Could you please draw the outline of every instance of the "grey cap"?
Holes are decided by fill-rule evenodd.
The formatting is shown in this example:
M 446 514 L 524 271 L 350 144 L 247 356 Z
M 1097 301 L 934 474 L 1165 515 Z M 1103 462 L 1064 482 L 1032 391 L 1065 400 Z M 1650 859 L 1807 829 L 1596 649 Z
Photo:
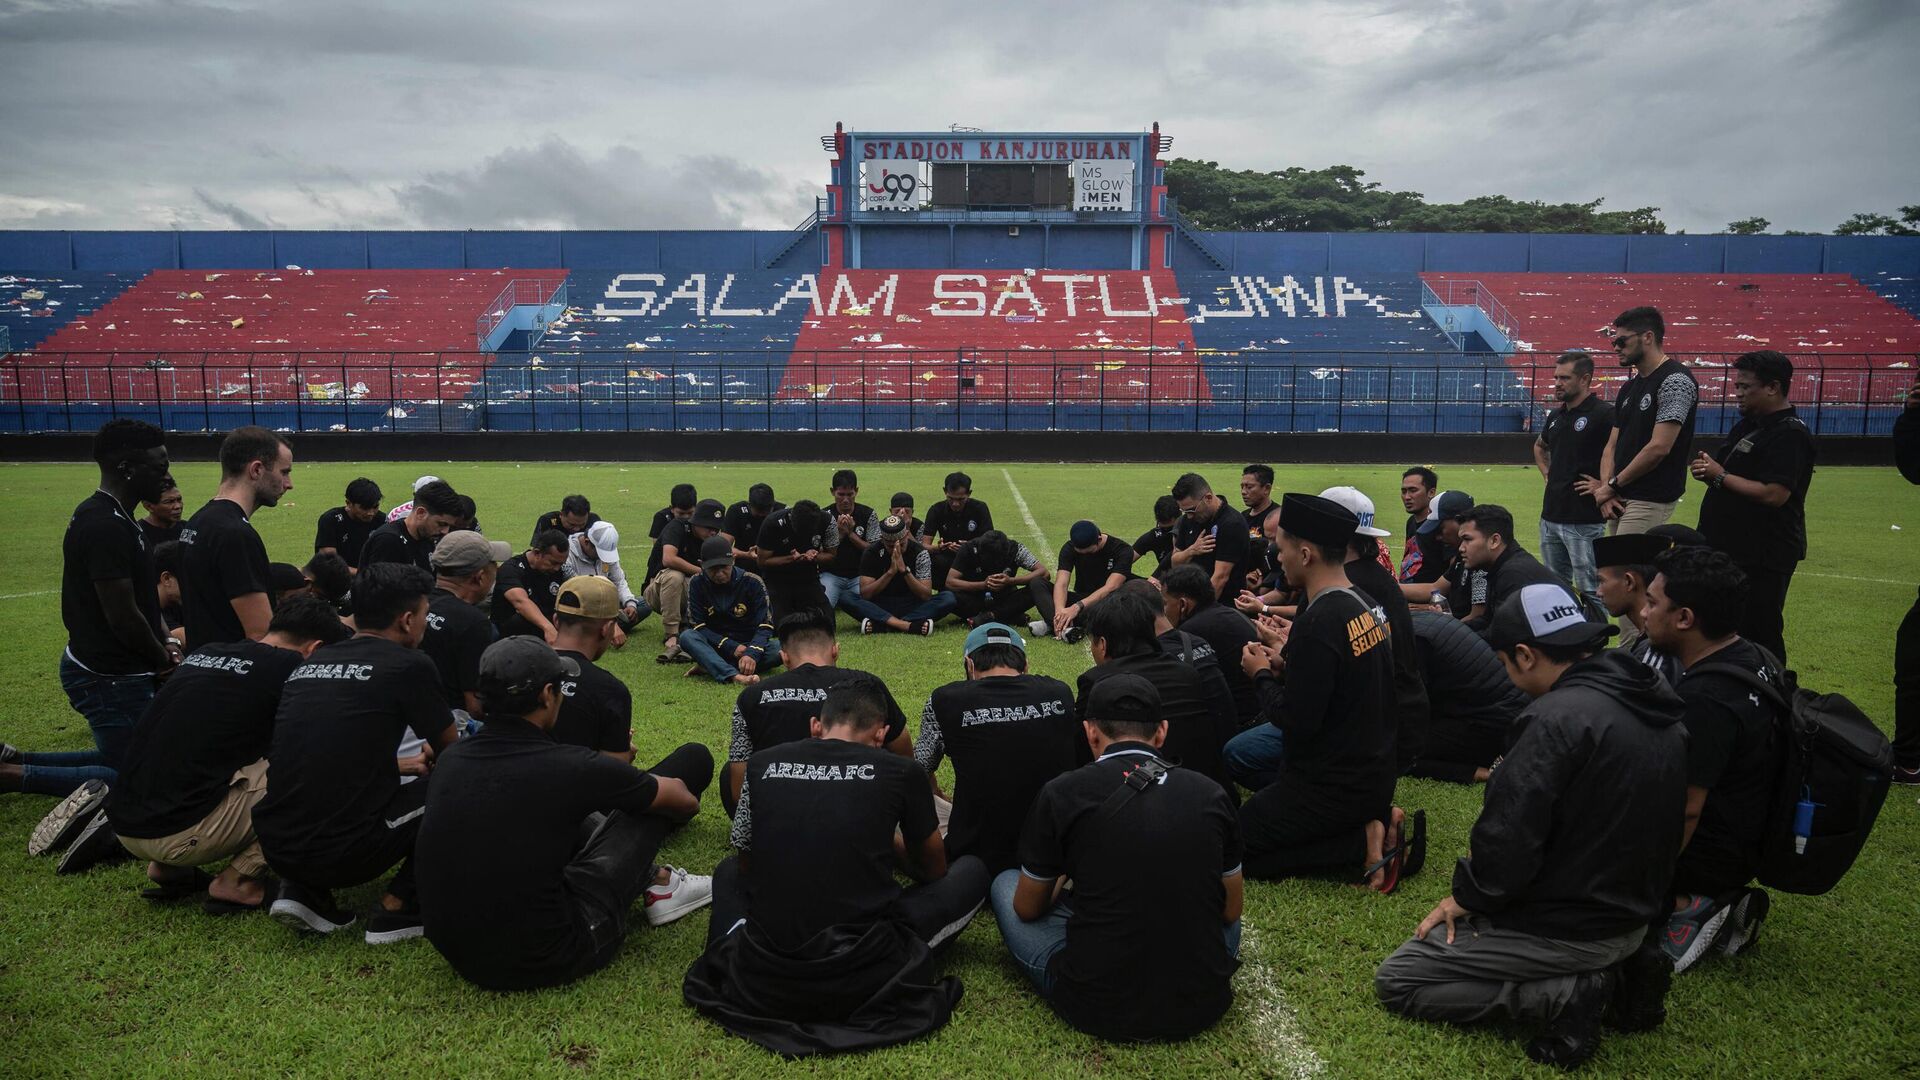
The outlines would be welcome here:
M 557 653 L 541 639 L 529 636 L 512 636 L 495 642 L 484 651 L 479 664 L 479 688 L 482 694 L 503 697 L 528 697 L 561 676 L 577 676 L 581 673 L 578 663 Z
M 508 543 L 487 540 L 481 533 L 469 530 L 447 532 L 438 542 L 431 553 L 430 562 L 435 571 L 465 574 L 477 571 L 487 565 L 504 562 L 514 555 Z
M 702 570 L 724 565 L 732 566 L 735 561 L 732 545 L 724 536 L 713 536 L 703 541 L 700 552 Z

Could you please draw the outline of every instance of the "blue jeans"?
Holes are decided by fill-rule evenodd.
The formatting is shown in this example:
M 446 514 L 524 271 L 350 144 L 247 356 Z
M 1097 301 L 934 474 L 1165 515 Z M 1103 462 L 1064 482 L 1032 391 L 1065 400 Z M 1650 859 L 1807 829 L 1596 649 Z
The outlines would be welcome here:
M 131 741 L 134 726 L 156 694 L 155 681 L 151 675 L 108 676 L 91 673 L 63 653 L 59 665 L 59 679 L 74 709 L 87 720 L 95 745 L 94 750 L 26 753 L 22 761 L 22 792 L 65 796 L 88 780 L 97 779 L 113 784 Z
M 858 598 L 860 581 L 859 575 L 847 576 L 821 572 L 819 579 L 830 609 L 843 609 L 843 601 L 849 596 Z M 852 614 L 851 608 L 845 608 Z
M 1541 520 L 1540 525 L 1540 559 L 1551 571 L 1598 604 L 1596 573 L 1592 542 L 1605 534 L 1605 523 L 1577 524 L 1563 524 Z
M 1013 910 L 1013 898 L 1023 872 L 1011 868 L 995 876 L 989 891 L 989 901 L 1004 941 L 1011 955 L 1044 999 L 1052 996 L 1054 981 L 1049 969 L 1051 958 L 1065 947 L 1067 928 L 1072 912 L 1067 900 L 1057 903 L 1040 919 L 1030 922 L 1024 920 Z M 1223 926 L 1225 943 L 1230 954 L 1237 958 L 1241 935 L 1241 923 L 1237 920 Z
M 723 657 L 718 651 L 718 644 L 722 636 L 708 629 L 684 629 L 679 638 L 680 646 L 717 682 L 727 682 L 740 673 L 730 657 Z M 757 673 L 765 674 L 780 665 L 779 642 L 774 638 L 770 643 L 764 659 L 757 664 Z
M 1250 790 L 1258 791 L 1274 782 L 1283 759 L 1283 732 L 1271 723 L 1261 722 L 1230 739 L 1223 749 L 1224 763 L 1233 779 Z
M 899 618 L 910 623 L 920 621 L 936 621 L 953 612 L 957 605 L 957 596 L 949 591 L 936 593 L 924 601 L 900 597 L 883 597 L 871 600 L 861 597 L 857 589 L 842 597 L 839 606 L 857 618 L 871 619 L 881 624 L 892 618 Z

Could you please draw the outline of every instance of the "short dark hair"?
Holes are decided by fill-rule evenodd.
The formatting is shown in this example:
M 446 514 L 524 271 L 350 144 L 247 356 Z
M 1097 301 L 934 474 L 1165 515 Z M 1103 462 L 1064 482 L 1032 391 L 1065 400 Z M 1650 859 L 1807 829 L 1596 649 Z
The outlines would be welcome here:
M 326 552 L 315 554 L 303 568 L 303 572 L 311 581 L 322 597 L 332 603 L 338 603 L 352 587 L 353 575 L 344 558 L 336 553 Z
M 223 439 L 219 454 L 222 476 L 228 478 L 243 475 L 251 463 L 258 461 L 270 464 L 276 462 L 281 448 L 288 445 L 287 440 L 277 433 L 263 426 L 249 425 L 234 429 Z
M 1376 559 L 1381 541 L 1377 538 L 1357 531 L 1349 540 L 1346 550 L 1343 554 L 1356 558 L 1367 560 Z
M 563 550 L 567 548 L 569 541 L 567 533 L 559 529 L 543 529 L 533 535 L 530 550 L 547 552 L 559 549 Z
M 1187 472 L 1178 477 L 1171 489 L 1171 494 L 1177 499 L 1196 498 L 1212 490 L 1206 479 L 1196 472 Z
M 561 513 L 572 515 L 586 515 L 591 513 L 591 504 L 587 497 L 581 494 L 570 494 L 563 498 L 560 505 Z
M 749 506 L 758 509 L 770 508 L 775 501 L 774 490 L 770 485 L 763 482 L 751 485 L 748 491 L 747 502 Z
M 964 472 L 956 471 L 947 475 L 943 482 L 943 493 L 963 489 L 971 492 L 973 482 L 970 476 Z
M 886 723 L 888 711 L 885 697 L 872 680 L 856 679 L 833 687 L 827 693 L 818 715 L 823 728 L 847 726 L 856 734 L 867 732 Z
M 1275 475 L 1273 467 L 1262 464 L 1250 464 L 1243 467 L 1242 476 L 1252 475 L 1262 485 L 1270 486 L 1274 483 Z
M 1572 364 L 1575 376 L 1590 377 L 1594 372 L 1594 362 L 1591 354 L 1583 350 L 1570 350 L 1561 354 L 1555 362 L 1556 366 L 1563 364 Z
M 383 493 L 378 484 L 370 478 L 360 477 L 349 483 L 345 489 L 344 498 L 347 503 L 364 508 L 378 508 L 383 498 Z
M 410 563 L 381 562 L 363 567 L 355 578 L 353 589 L 355 625 L 364 630 L 379 630 L 389 628 L 401 614 L 411 610 L 431 593 L 436 581 L 429 572 Z
M 815 608 L 804 608 L 788 614 L 781 618 L 776 627 L 776 636 L 783 648 L 791 646 L 812 647 L 825 647 L 831 644 L 836 636 L 836 626 L 832 614 Z
M 1712 549 L 1688 546 L 1672 548 L 1657 555 L 1653 566 L 1663 581 L 1664 591 L 1673 604 L 1691 610 L 1703 633 L 1712 638 L 1721 638 L 1736 632 L 1745 609 L 1748 590 L 1747 576 L 1727 554 Z
M 594 618 L 560 611 L 556 611 L 552 617 L 553 624 L 558 630 L 574 626 L 592 627 L 611 621 L 606 618 Z
M 1323 561 L 1335 565 L 1343 565 L 1348 560 L 1349 546 L 1343 543 L 1325 544 L 1295 534 L 1285 533 L 1293 540 L 1315 551 Z
M 422 486 L 413 493 L 413 504 L 415 509 L 424 509 L 430 514 L 458 517 L 463 515 L 464 506 L 458 493 L 446 481 L 436 480 Z
M 1480 504 L 1466 511 L 1458 519 L 1462 525 L 1472 524 L 1485 536 L 1500 535 L 1508 546 L 1515 544 L 1514 521 L 1511 513 L 1499 504 Z
M 1120 585 L 1111 595 L 1129 594 L 1143 598 L 1158 608 L 1162 606 L 1163 593 L 1161 588 L 1156 586 L 1151 578 L 1133 578 Z
M 1198 606 L 1203 606 L 1216 600 L 1219 594 L 1212 583 L 1210 575 L 1199 566 L 1188 563 L 1171 569 L 1164 579 L 1163 584 L 1166 593 L 1191 600 Z
M 1153 512 L 1156 524 L 1176 520 L 1181 516 L 1178 500 L 1169 494 L 1158 497 L 1155 502 Z
M 1089 638 L 1104 639 L 1109 657 L 1158 652 L 1159 648 L 1155 627 L 1160 610 L 1154 602 L 1137 593 L 1116 592 L 1098 601 L 1085 611 L 1083 625 Z
M 267 632 L 280 634 L 296 642 L 318 641 L 322 644 L 333 644 L 352 636 L 352 631 L 345 626 L 332 606 L 323 598 L 311 596 L 295 596 L 282 601 L 275 609 Z
M 681 483 L 673 486 L 670 492 L 669 505 L 677 509 L 693 509 L 697 504 L 698 500 L 697 491 L 694 484 L 689 483 Z
M 151 553 L 151 558 L 156 574 L 171 573 L 177 578 L 180 574 L 184 548 L 179 541 L 165 541 L 156 545 Z
M 1572 664 L 1596 655 L 1605 649 L 1605 638 L 1597 638 L 1591 641 L 1573 644 L 1552 644 L 1535 641 L 1526 643 L 1529 647 L 1549 661 L 1558 664 Z M 1513 649 L 1496 650 L 1511 657 Z
M 830 490 L 845 488 L 858 488 L 858 482 L 855 470 L 843 468 L 835 471 L 832 475 L 830 482 Z
M 1437 474 L 1433 469 L 1423 466 L 1415 466 L 1405 470 L 1402 475 L 1403 479 L 1411 476 L 1419 478 L 1424 488 L 1428 490 L 1437 490 L 1438 482 Z
M 977 565 L 990 575 L 1011 564 L 1014 557 L 1014 542 L 1003 532 L 994 528 L 982 534 L 971 542 Z
M 477 507 L 472 497 L 465 494 L 455 493 L 460 508 L 453 514 L 459 522 L 473 523 L 477 518 Z
M 1090 718 L 1097 729 L 1110 740 L 1130 740 L 1147 741 L 1164 721 L 1159 717 L 1148 719 L 1115 719 L 1106 717 L 1094 716 Z
M 1602 567 L 1596 568 L 1596 573 L 1601 569 L 1612 569 L 1616 571 L 1631 574 L 1637 579 L 1640 587 L 1643 591 L 1651 581 L 1657 571 L 1652 564 L 1616 564 L 1610 567 Z
M 1657 308 L 1650 306 L 1639 306 L 1624 311 L 1613 320 L 1612 324 L 1615 328 L 1632 334 L 1652 332 L 1657 343 L 1664 343 L 1665 324 L 1663 316 Z
M 92 446 L 93 460 L 102 467 L 116 466 L 130 454 L 164 446 L 164 433 L 156 425 L 142 420 L 127 418 L 119 418 L 107 422 L 96 432 Z
M 1004 667 L 1023 672 L 1027 670 L 1028 659 L 1025 650 L 1009 643 L 995 642 L 977 647 L 968 657 L 975 669 L 981 671 Z
M 1752 373 L 1763 385 L 1770 384 L 1778 385 L 1782 394 L 1786 395 L 1793 373 L 1793 364 L 1787 356 L 1775 350 L 1761 350 L 1744 354 L 1737 358 L 1732 365 L 1735 370 Z

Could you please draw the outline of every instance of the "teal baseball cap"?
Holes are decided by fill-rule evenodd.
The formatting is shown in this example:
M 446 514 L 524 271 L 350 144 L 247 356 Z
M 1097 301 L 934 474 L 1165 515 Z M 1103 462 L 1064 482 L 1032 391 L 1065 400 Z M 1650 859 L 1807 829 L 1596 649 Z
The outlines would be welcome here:
M 964 655 L 970 656 L 978 649 L 986 645 L 995 644 L 1011 645 L 1025 652 L 1025 641 L 1015 629 L 1003 623 L 991 622 L 974 627 L 968 634 L 964 644 Z

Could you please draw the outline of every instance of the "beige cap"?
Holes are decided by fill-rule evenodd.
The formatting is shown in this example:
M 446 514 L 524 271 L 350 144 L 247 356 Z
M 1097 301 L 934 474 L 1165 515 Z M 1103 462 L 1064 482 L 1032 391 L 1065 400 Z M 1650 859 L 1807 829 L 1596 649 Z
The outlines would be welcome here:
M 563 582 L 555 599 L 554 612 L 589 618 L 617 618 L 622 612 L 618 590 L 609 579 L 595 575 L 576 575 Z
M 502 563 L 513 556 L 512 548 L 504 542 L 487 540 L 481 533 L 469 530 L 447 532 L 438 542 L 430 555 L 431 566 L 438 572 L 464 575 L 477 571 L 487 565 Z

